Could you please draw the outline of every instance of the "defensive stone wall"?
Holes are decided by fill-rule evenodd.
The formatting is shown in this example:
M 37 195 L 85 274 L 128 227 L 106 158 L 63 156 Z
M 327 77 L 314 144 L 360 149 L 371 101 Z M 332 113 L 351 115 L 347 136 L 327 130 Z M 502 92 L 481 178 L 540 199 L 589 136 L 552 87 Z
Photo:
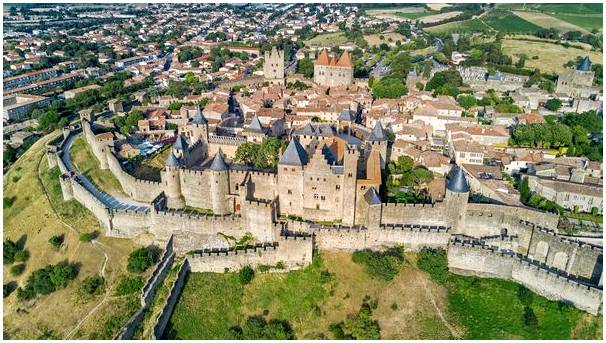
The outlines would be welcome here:
M 388 245 L 388 246 L 399 245 L 403 245 L 407 251 L 418 251 L 425 247 L 434 248 L 447 248 L 451 233 L 451 228 L 442 226 L 401 225 L 394 225 L 388 224 L 386 225 L 381 225 L 379 230 L 372 230 L 370 235 L 376 237 L 375 244 Z
M 316 227 L 312 226 L 311 230 L 314 234 L 317 247 L 321 250 L 339 250 L 352 251 L 370 248 L 374 245 L 374 243 L 371 238 L 368 229 L 361 227 L 355 227 L 351 228 L 347 227 Z
M 215 272 L 222 273 L 226 271 L 236 271 L 248 265 L 254 267 L 262 264 L 274 266 L 281 262 L 285 267 L 284 271 L 299 269 L 311 263 L 312 259 L 313 243 L 311 237 L 290 237 L 286 236 L 279 239 L 279 241 L 271 245 L 267 245 L 230 250 L 216 251 L 208 251 L 198 252 L 188 257 L 192 272 Z
M 158 287 L 166 277 L 174 261 L 175 255 L 173 248 L 173 240 L 171 236 L 166 245 L 164 252 L 160 260 L 141 291 L 140 297 L 141 307 L 129 320 L 121 329 L 116 338 L 122 340 L 131 340 L 137 328 L 141 323 L 145 315 L 145 311 L 150 305 L 156 293 Z
M 151 202 L 162 190 L 162 183 L 147 180 L 139 179 L 129 174 L 123 170 L 118 160 L 112 152 L 107 151 L 105 159 L 109 169 L 119 182 L 122 187 L 123 191 L 136 201 Z
M 469 241 L 463 240 L 456 236 L 451 239 L 448 251 L 448 267 L 454 273 L 465 275 L 473 275 L 483 277 L 492 277 L 513 280 L 541 295 L 553 300 L 568 302 L 578 308 L 596 315 L 600 310 L 602 299 L 602 290 L 575 279 L 567 274 L 548 269 L 535 261 L 529 260 L 512 252 L 502 251 Z
M 112 225 L 111 236 L 125 238 L 131 238 L 136 236 L 152 225 L 149 211 L 142 211 L 123 209 L 109 209 L 111 222 Z
M 176 278 L 173 283 L 168 297 L 161 313 L 158 318 L 154 327 L 152 335 L 152 340 L 161 339 L 172 314 L 174 307 L 175 306 L 185 283 L 186 278 L 190 270 L 190 267 L 188 259 L 185 259 L 181 265 Z
M 112 224 L 110 213 L 106 206 L 100 201 L 83 186 L 80 182 L 78 176 L 74 176 L 70 178 L 73 192 L 73 197 L 86 208 L 93 213 L 100 223 L 104 227 L 108 230 L 108 235 L 110 235 Z
M 241 227 L 241 217 L 237 215 L 227 215 L 223 216 L 215 215 L 202 215 L 176 210 L 151 210 L 150 231 L 158 237 L 167 239 L 172 234 L 179 231 L 202 234 L 215 234 L 222 233 L 234 236 L 242 236 L 245 232 Z
M 428 204 L 410 204 L 382 203 L 382 211 L 381 224 L 408 224 L 433 225 L 447 225 L 447 221 L 444 217 L 444 203 Z

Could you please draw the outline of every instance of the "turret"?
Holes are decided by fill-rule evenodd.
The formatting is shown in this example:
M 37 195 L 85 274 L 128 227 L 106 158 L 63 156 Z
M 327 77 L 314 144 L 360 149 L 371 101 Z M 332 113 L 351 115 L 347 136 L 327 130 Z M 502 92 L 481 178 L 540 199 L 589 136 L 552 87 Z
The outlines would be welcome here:
M 351 226 L 355 224 L 356 193 L 357 175 L 359 152 L 356 147 L 352 145 L 348 145 L 344 153 L 344 158 L 343 162 L 344 168 L 342 190 L 341 188 L 342 195 L 341 196 L 343 208 L 342 213 L 343 211 L 342 220 L 344 225 Z
M 227 196 L 229 192 L 229 169 L 224 159 L 221 149 L 215 154 L 215 156 L 209 168 L 210 172 L 210 176 L 209 180 L 210 184 L 210 194 L 213 213 L 221 215 L 231 213 L 232 209 L 229 208 Z
M 465 220 L 467 205 L 469 197 L 469 184 L 461 167 L 455 165 L 452 169 L 450 174 L 448 177 L 445 198 L 447 221 L 449 221 L 455 233 L 463 233 L 465 230 Z
M 387 135 L 382 126 L 381 122 L 377 120 L 374 127 L 366 139 L 371 146 L 371 150 L 379 150 L 381 157 L 381 169 L 384 169 L 387 159 L 387 144 L 388 142 Z
M 200 106 L 197 106 L 196 113 L 192 119 L 189 125 L 191 134 L 191 141 L 195 143 L 200 140 L 206 143 L 208 142 L 208 121 L 204 116 L 201 111 Z
M 304 190 L 303 173 L 304 167 L 308 161 L 308 155 L 303 147 L 296 138 L 293 138 L 281 157 L 278 163 L 278 195 L 280 202 L 279 210 L 281 214 L 302 215 L 303 211 L 303 194 Z
M 179 161 L 181 165 L 187 165 L 189 160 L 189 145 L 186 140 L 184 136 L 180 134 L 181 135 L 178 135 L 174 144 L 173 145 L 172 152 Z
M 181 163 L 175 155 L 173 151 L 171 151 L 165 163 L 165 167 L 161 174 L 162 183 L 164 184 L 164 190 L 167 200 L 167 206 L 171 208 L 180 208 L 185 206 L 181 191 L 180 172 Z

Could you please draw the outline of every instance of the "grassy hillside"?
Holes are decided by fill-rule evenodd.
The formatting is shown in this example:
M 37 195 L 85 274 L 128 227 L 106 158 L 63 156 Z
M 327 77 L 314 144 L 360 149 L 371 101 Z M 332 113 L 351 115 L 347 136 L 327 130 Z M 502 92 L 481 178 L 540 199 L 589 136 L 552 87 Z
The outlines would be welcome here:
M 257 274 L 252 283 L 245 286 L 240 284 L 236 274 L 193 273 L 189 276 L 178 304 L 172 316 L 168 337 L 184 339 L 229 339 L 229 328 L 243 323 L 249 315 L 263 315 L 267 320 L 274 318 L 289 321 L 298 339 L 334 338 L 328 327 L 345 319 L 348 315 L 356 313 L 365 296 L 376 301 L 377 306 L 371 317 L 379 322 L 382 339 L 542 339 L 597 338 L 602 336 L 601 317 L 594 317 L 568 306 L 534 295 L 531 306 L 537 318 L 537 326 L 527 326 L 524 321 L 524 309 L 517 284 L 508 281 L 459 276 L 447 273 L 447 277 L 434 278 L 417 267 L 418 254 L 406 254 L 407 261 L 395 279 L 389 282 L 370 278 L 362 267 L 352 262 L 350 253 L 324 253 L 306 269 L 285 274 Z
M 27 339 L 48 338 L 63 339 L 71 332 L 71 338 L 85 338 L 94 333 L 103 331 L 109 319 L 118 326 L 124 323 L 116 320 L 126 309 L 127 298 L 109 298 L 102 302 L 105 292 L 93 296 L 83 295 L 79 290 L 83 281 L 86 277 L 105 273 L 105 290 L 112 289 L 125 270 L 127 255 L 136 245 L 130 240 L 108 238 L 103 235 L 103 230 L 93 215 L 76 201 L 63 202 L 58 177 L 58 168 L 50 169 L 47 162 L 45 144 L 53 138 L 49 134 L 37 142 L 4 174 L 4 198 L 14 198 L 14 203 L 3 211 L 3 239 L 21 240 L 30 256 L 26 262 L 26 268 L 22 275 L 15 277 L 8 272 L 9 266 L 5 265 L 3 269 L 4 283 L 13 282 L 22 286 L 32 272 L 47 265 L 67 261 L 78 264 L 78 276 L 67 287 L 25 303 L 18 300 L 15 291 L 3 299 L 4 311 L 4 338 Z M 97 244 L 79 242 L 79 234 L 98 230 L 101 234 Z M 47 241 L 54 235 L 64 235 L 63 245 L 55 250 Z
M 348 42 L 348 40 L 342 32 L 337 32 L 333 33 L 327 33 L 321 34 L 309 40 L 304 41 L 304 45 L 312 47 L 331 47 L 340 45 Z
M 496 9 L 489 12 L 481 18 L 483 22 L 495 30 L 506 33 L 533 33 L 541 29 L 541 27 L 525 20 L 517 16 L 510 11 L 500 9 Z

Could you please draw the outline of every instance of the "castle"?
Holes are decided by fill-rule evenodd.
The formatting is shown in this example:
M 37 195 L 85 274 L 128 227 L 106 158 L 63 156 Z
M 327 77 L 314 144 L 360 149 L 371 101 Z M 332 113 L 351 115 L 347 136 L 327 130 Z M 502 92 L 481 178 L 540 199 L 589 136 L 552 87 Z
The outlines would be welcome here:
M 326 49 L 323 49 L 314 63 L 314 82 L 320 86 L 329 87 L 350 86 L 353 82 L 353 74 L 354 68 L 348 52 L 344 51 L 340 58 L 330 58 Z
M 82 115 L 81 123 L 65 129 L 64 135 L 48 145 L 48 162 L 51 167 L 58 166 L 61 172 L 60 183 L 64 198 L 77 200 L 95 214 L 109 236 L 134 238 L 145 232 L 162 241 L 169 240 L 178 254 L 187 254 L 188 268 L 195 272 L 233 270 L 249 265 L 282 263 L 287 269 L 297 269 L 309 264 L 315 248 L 322 250 L 339 250 L 382 249 L 399 244 L 412 252 L 426 247 L 447 249 L 449 270 L 461 274 L 495 277 L 513 280 L 551 299 L 566 301 L 594 315 L 602 309 L 602 247 L 558 235 L 559 216 L 522 207 L 469 202 L 470 188 L 463 170 L 455 166 L 448 177 L 444 200 L 430 204 L 399 204 L 382 202 L 380 195 L 382 171 L 391 154 L 380 122 L 371 130 L 343 118 L 335 125 L 309 123 L 293 132 L 287 147 L 280 157 L 276 171 L 261 171 L 229 162 L 221 151 L 209 152 L 207 124 L 203 117 L 196 114 L 172 146 L 159 182 L 138 179 L 124 171 L 114 152 L 113 142 L 100 140 L 95 135 L 94 116 Z M 74 139 L 81 131 L 102 169 L 109 169 L 131 199 L 118 199 L 101 191 L 76 169 L 70 161 L 69 149 Z M 258 247 L 250 250 L 235 250 L 229 241 L 239 239 L 251 234 Z
M 593 82 L 595 74 L 591 69 L 591 62 L 588 56 L 585 56 L 579 64 L 576 69 L 568 68 L 558 77 L 556 88 L 556 94 L 564 94 L 574 98 L 588 98 L 592 95 L 599 93 L 599 88 L 593 86 Z
M 263 68 L 265 80 L 272 84 L 285 85 L 285 79 L 284 56 L 284 50 L 279 50 L 274 46 L 271 51 L 265 51 L 264 56 L 264 68 Z

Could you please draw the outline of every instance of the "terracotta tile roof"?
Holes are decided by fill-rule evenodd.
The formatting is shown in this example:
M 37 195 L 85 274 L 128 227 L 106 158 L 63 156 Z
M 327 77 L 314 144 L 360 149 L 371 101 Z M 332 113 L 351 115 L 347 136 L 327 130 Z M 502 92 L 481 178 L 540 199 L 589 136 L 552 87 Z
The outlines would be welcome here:
M 339 66 L 344 67 L 353 68 L 353 64 L 352 64 L 351 60 L 347 51 L 344 51 L 336 65 Z
M 328 53 L 326 49 L 323 49 L 321 53 L 319 55 L 318 59 L 316 60 L 316 64 L 321 65 L 330 65 L 330 59 L 328 55 Z

